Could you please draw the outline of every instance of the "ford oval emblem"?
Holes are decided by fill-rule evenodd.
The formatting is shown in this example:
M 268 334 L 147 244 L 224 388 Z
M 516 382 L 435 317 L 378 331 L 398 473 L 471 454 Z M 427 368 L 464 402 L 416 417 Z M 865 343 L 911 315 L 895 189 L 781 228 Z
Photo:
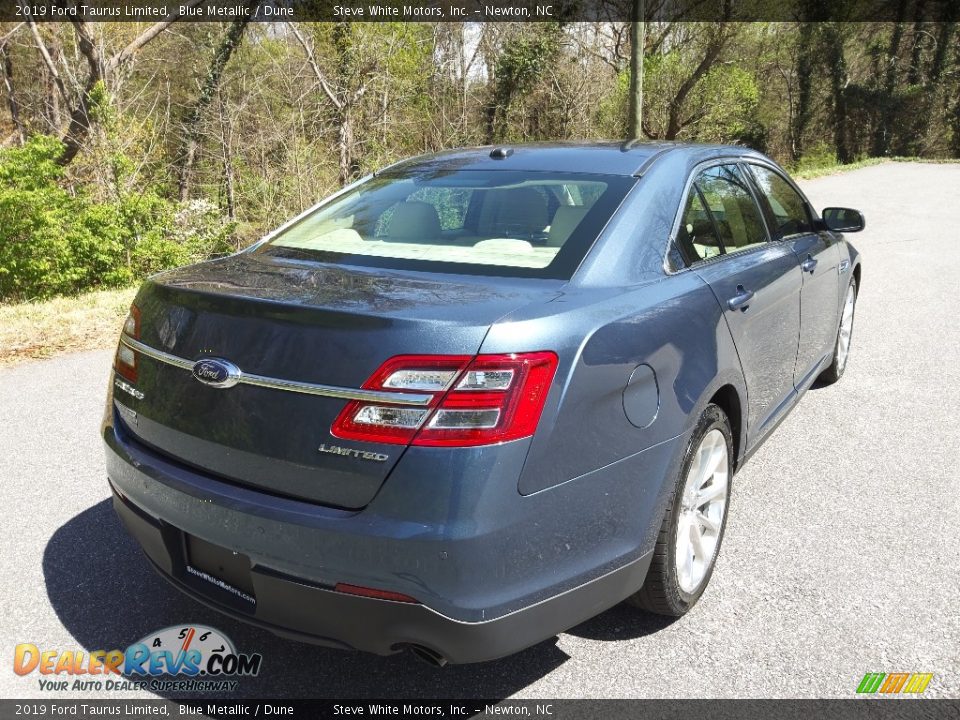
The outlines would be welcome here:
M 241 372 L 239 368 L 231 362 L 217 358 L 205 358 L 197 361 L 193 366 L 192 373 L 197 380 L 207 385 L 218 388 L 228 388 L 237 384 L 240 380 Z

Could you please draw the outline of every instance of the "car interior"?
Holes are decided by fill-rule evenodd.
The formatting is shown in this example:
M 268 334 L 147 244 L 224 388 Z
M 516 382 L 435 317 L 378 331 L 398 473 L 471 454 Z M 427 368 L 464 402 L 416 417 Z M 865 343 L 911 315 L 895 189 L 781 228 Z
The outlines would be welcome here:
M 422 188 L 411 182 L 398 183 L 403 193 L 388 192 L 372 198 L 357 197 L 292 227 L 274 242 L 280 246 L 354 254 L 541 268 L 547 266 L 576 231 L 606 187 L 603 182 L 594 180 L 574 181 L 529 180 L 506 187 L 480 187 L 429 185 Z
M 739 174 L 728 170 L 726 165 L 704 171 L 690 189 L 685 211 L 678 230 L 677 241 L 690 263 L 763 245 L 767 240 L 766 232 L 760 212 L 750 193 Z

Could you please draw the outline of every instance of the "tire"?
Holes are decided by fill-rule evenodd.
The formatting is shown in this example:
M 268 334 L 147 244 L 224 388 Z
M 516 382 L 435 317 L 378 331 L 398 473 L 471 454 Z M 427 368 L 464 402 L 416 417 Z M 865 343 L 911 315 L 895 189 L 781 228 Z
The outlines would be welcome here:
M 843 375 L 848 361 L 850 346 L 851 345 L 857 295 L 857 284 L 855 278 L 851 278 L 845 297 L 831 364 L 820 376 L 820 380 L 825 384 L 832 384 L 838 381 Z M 844 347 L 844 332 L 846 343 Z M 849 316 L 847 313 L 849 304 Z
M 731 481 L 733 477 L 733 441 L 729 420 L 721 407 L 711 404 L 703 411 L 686 450 L 674 491 L 664 516 L 644 586 L 627 600 L 632 605 L 657 614 L 678 617 L 689 611 L 702 595 L 710 580 L 725 530 Z M 724 488 L 722 502 L 718 506 L 712 501 L 695 506 L 696 500 L 710 494 L 713 487 L 720 487 L 721 481 Z M 696 561 L 696 553 L 688 554 L 696 546 L 691 540 L 695 529 L 701 537 L 701 547 L 709 540 L 709 549 L 701 555 L 699 566 Z M 709 467 L 714 452 L 722 454 L 712 475 L 701 478 Z M 701 448 L 706 448 L 708 443 L 711 450 L 705 465 L 699 459 Z M 704 495 L 689 494 L 699 481 L 706 489 Z M 713 530 L 697 517 L 707 515 Z M 687 540 L 677 542 L 682 530 L 687 531 Z M 678 560 L 687 560 L 690 565 L 683 565 Z

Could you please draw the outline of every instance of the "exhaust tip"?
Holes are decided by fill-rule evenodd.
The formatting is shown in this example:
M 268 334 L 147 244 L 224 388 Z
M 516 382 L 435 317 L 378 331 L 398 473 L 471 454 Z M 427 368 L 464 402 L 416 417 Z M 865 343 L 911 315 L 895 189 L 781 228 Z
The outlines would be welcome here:
M 417 659 L 435 668 L 442 668 L 448 664 L 448 660 L 439 653 L 429 648 L 419 645 L 410 645 L 409 650 Z

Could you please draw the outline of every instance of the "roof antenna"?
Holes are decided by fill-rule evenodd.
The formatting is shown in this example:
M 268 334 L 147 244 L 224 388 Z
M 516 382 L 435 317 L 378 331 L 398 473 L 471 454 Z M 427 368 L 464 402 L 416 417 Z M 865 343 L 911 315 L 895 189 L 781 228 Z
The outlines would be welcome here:
M 489 155 L 492 159 L 498 160 L 505 159 L 511 156 L 514 152 L 513 148 L 505 147 L 500 147 L 492 150 Z

